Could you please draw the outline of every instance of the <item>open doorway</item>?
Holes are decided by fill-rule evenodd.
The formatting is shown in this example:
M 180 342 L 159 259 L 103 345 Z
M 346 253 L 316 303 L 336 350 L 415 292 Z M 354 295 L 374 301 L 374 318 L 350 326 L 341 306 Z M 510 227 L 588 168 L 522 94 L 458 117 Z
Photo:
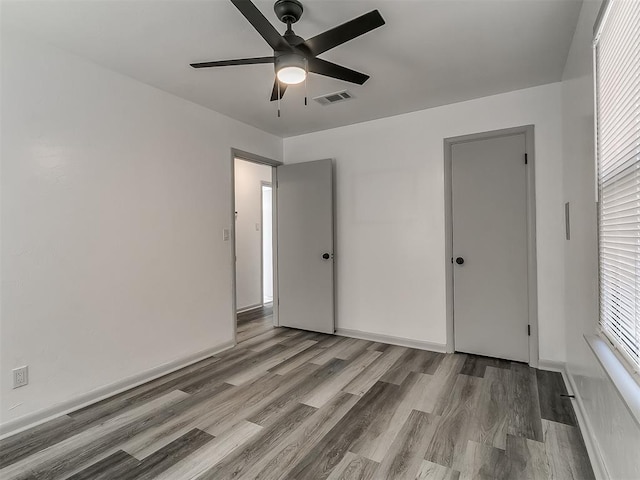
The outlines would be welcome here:
M 236 340 L 239 343 L 266 332 L 274 327 L 273 305 L 274 291 L 274 264 L 273 247 L 274 243 L 273 218 L 273 166 L 234 154 L 233 162 L 234 176 L 234 211 L 235 287 Z
M 334 226 L 333 162 L 329 159 L 287 165 L 262 157 L 232 149 L 231 163 L 232 179 L 232 207 L 229 212 L 233 231 L 222 233 L 226 241 L 233 238 L 231 252 L 233 296 L 233 326 L 236 344 L 263 333 L 269 338 L 269 330 L 277 326 L 331 334 L 335 333 L 334 302 Z M 269 276 L 272 282 L 265 282 L 265 276 Z M 268 224 L 272 227 L 269 235 Z M 268 211 L 269 202 L 272 208 Z
M 272 190 L 272 183 L 262 182 L 262 275 L 263 279 L 262 288 L 264 305 L 273 303 L 273 225 L 272 206 L 273 201 Z

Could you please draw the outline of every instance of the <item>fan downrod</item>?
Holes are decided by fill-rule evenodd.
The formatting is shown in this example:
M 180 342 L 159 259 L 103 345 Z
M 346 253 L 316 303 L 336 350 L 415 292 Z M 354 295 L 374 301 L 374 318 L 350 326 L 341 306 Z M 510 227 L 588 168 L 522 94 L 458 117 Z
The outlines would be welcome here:
M 274 5 L 274 10 L 279 20 L 288 25 L 295 23 L 301 18 L 303 11 L 303 7 L 301 2 L 297 0 L 277 0 Z

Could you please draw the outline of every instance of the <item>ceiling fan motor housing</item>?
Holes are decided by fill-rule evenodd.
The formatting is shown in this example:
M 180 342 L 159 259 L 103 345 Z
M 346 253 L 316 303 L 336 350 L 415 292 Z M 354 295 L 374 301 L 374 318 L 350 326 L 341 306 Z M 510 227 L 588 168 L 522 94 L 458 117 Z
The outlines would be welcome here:
M 274 65 L 275 63 L 275 70 L 277 73 L 280 69 L 288 67 L 297 67 L 302 69 L 306 71 L 307 69 L 306 60 L 304 56 L 296 53 L 285 53 L 276 55 Z
M 278 18 L 284 23 L 290 24 L 295 23 L 299 20 L 302 15 L 303 11 L 303 7 L 300 1 L 296 0 L 277 0 L 274 5 L 274 10 Z

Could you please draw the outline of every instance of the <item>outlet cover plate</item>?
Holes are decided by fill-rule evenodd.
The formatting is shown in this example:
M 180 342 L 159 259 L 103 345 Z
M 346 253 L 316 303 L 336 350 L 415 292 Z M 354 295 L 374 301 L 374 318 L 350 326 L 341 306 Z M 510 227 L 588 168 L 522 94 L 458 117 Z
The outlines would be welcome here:
M 24 366 L 14 369 L 13 370 L 13 389 L 17 388 L 28 385 L 28 366 Z

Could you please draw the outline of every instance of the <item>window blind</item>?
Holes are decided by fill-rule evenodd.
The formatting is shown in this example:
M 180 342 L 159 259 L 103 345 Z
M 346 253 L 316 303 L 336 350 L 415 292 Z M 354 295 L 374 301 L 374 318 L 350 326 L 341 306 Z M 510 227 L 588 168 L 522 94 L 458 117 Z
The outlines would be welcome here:
M 600 322 L 602 330 L 632 363 L 636 370 L 640 367 L 640 0 L 610 0 L 595 38 L 596 95 L 597 131 L 596 135 L 598 183 L 598 206 L 600 290 Z

